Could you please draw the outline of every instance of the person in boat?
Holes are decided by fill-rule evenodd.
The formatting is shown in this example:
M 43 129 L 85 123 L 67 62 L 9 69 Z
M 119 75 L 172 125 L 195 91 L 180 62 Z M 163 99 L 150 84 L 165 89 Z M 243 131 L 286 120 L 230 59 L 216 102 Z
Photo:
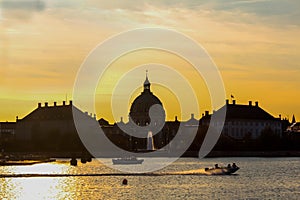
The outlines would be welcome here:
M 220 167 L 217 165 L 219 164 L 215 164 L 215 169 L 219 169 Z
M 229 164 L 228 163 L 227 168 L 231 168 L 231 164 Z
M 232 165 L 233 168 L 237 168 L 237 166 L 234 162 Z

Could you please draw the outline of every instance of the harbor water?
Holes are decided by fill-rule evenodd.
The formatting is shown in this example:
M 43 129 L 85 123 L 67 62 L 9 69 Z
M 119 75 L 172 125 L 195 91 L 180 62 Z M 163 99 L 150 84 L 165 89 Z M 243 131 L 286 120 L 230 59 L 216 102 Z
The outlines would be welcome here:
M 206 159 L 188 158 L 181 158 L 165 168 L 148 175 L 128 174 L 109 168 L 96 160 L 89 163 L 83 164 L 79 162 L 77 167 L 70 166 L 69 160 L 58 160 L 55 162 L 24 166 L 0 166 L 0 199 L 100 199 L 252 199 L 300 199 L 300 158 L 210 158 Z M 223 176 L 212 176 L 189 173 L 207 167 L 213 167 L 215 163 L 223 166 L 235 162 L 241 168 L 236 174 Z M 122 182 L 126 177 L 128 184 L 123 186 Z M 160 158 L 157 162 L 163 162 L 164 158 Z M 112 159 L 107 159 L 108 163 Z

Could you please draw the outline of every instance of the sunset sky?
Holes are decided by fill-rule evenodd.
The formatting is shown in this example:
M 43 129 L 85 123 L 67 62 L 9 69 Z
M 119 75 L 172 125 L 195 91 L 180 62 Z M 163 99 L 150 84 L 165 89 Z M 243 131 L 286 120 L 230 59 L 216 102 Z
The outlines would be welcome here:
M 85 58 L 96 46 L 110 37 L 121 32 L 137 28 L 156 27 L 172 29 L 182 33 L 192 38 L 205 48 L 219 69 L 224 82 L 227 98 L 233 94 L 238 103 L 247 104 L 249 100 L 259 101 L 260 106 L 276 117 L 280 114 L 291 119 L 293 114 L 300 121 L 300 19 L 300 0 L 214 0 L 208 1 L 188 0 L 134 1 L 124 0 L 117 3 L 116 1 L 92 0 L 0 0 L 0 121 L 14 121 L 17 115 L 22 118 L 36 107 L 38 102 L 48 102 L 51 106 L 55 100 L 60 104 L 67 96 L 68 100 L 72 98 L 73 85 L 78 71 Z M 190 64 L 179 60 L 172 55 L 148 51 L 142 51 L 133 53 L 121 58 L 114 63 L 104 77 L 105 87 L 98 90 L 97 97 L 97 118 L 103 117 L 113 122 L 109 109 L 105 104 L 109 101 L 112 90 L 115 84 L 125 71 L 138 65 L 157 62 L 171 67 L 184 68 Z M 195 113 L 198 119 L 205 110 L 211 111 L 209 96 L 202 82 L 198 84 L 199 77 L 192 73 L 185 72 L 184 76 L 190 81 L 196 91 L 196 95 L 199 99 L 200 111 Z M 171 95 L 162 95 L 170 92 L 154 84 L 152 90 L 162 101 L 167 111 L 167 118 L 172 120 L 179 110 L 172 107 L 178 103 L 168 103 L 167 97 L 176 98 Z M 145 78 L 145 68 L 142 68 L 140 75 L 134 74 L 135 88 L 141 87 Z M 149 69 L 149 78 L 151 82 L 158 75 L 167 79 L 169 75 Z M 117 118 L 121 116 L 127 118 L 129 106 L 127 102 L 128 107 L 118 113 Z M 131 100 L 141 92 L 141 88 L 131 95 Z M 189 119 L 190 113 L 184 113 L 182 119 Z M 84 105 L 76 105 L 84 110 Z

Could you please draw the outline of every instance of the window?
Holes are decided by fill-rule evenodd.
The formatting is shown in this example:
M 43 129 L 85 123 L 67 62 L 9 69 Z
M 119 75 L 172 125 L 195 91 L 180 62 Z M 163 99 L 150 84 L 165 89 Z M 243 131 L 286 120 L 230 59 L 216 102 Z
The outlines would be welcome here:
M 227 126 L 224 130 L 225 135 L 228 135 L 228 129 Z

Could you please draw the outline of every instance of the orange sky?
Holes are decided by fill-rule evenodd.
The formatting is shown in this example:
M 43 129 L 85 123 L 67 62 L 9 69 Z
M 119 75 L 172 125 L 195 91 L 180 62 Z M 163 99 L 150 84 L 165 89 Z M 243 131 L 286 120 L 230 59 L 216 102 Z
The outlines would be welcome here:
M 293 114 L 300 120 L 300 82 L 299 78 L 300 66 L 300 21 L 300 4 L 298 0 L 290 1 L 268 0 L 250 1 L 217 0 L 200 2 L 192 0 L 186 1 L 141 1 L 135 2 L 126 0 L 119 3 L 103 1 L 64 0 L 66 1 L 52 0 L 39 1 L 33 0 L 24 1 L 10 0 L 1 0 L 0 8 L 0 121 L 13 121 L 17 115 L 22 118 L 37 106 L 37 102 L 60 102 L 66 99 L 66 95 L 71 99 L 73 86 L 78 69 L 90 51 L 109 37 L 124 31 L 136 28 L 151 27 L 158 27 L 174 29 L 194 39 L 206 49 L 220 70 L 225 86 L 227 97 L 233 94 L 238 102 L 246 104 L 249 100 L 259 101 L 261 106 L 275 116 L 281 115 L 291 119 Z M 158 52 L 137 52 L 120 59 L 110 67 L 111 73 L 107 73 L 103 80 L 107 80 L 105 88 L 99 88 L 97 99 L 97 116 L 113 120 L 108 107 L 101 109 L 101 104 L 109 99 L 109 93 L 124 71 L 125 67 L 132 68 L 145 63 L 158 62 L 178 69 L 185 66 L 184 62 L 167 54 L 161 54 L 154 59 L 145 55 L 156 55 Z M 209 96 L 200 78 L 181 68 L 181 72 L 191 82 L 199 99 L 200 111 L 195 113 L 198 119 L 205 110 L 211 110 Z M 161 98 L 167 110 L 168 118 L 172 120 L 178 111 L 163 95 L 166 91 L 154 85 L 153 90 L 156 95 Z M 136 88 L 140 87 L 144 80 L 145 74 L 143 68 L 139 77 L 135 78 Z M 118 121 L 120 116 L 127 117 L 129 107 L 115 116 Z M 155 79 L 158 73 L 150 70 L 149 75 L 150 81 Z M 190 117 L 190 113 L 182 113 L 184 120 Z M 168 78 L 166 74 L 160 73 L 160 76 Z M 200 87 L 196 86 L 200 79 Z M 138 94 L 141 90 L 137 91 L 133 94 Z M 174 98 L 171 102 L 176 102 Z M 9 2 L 18 2 L 14 4 Z

